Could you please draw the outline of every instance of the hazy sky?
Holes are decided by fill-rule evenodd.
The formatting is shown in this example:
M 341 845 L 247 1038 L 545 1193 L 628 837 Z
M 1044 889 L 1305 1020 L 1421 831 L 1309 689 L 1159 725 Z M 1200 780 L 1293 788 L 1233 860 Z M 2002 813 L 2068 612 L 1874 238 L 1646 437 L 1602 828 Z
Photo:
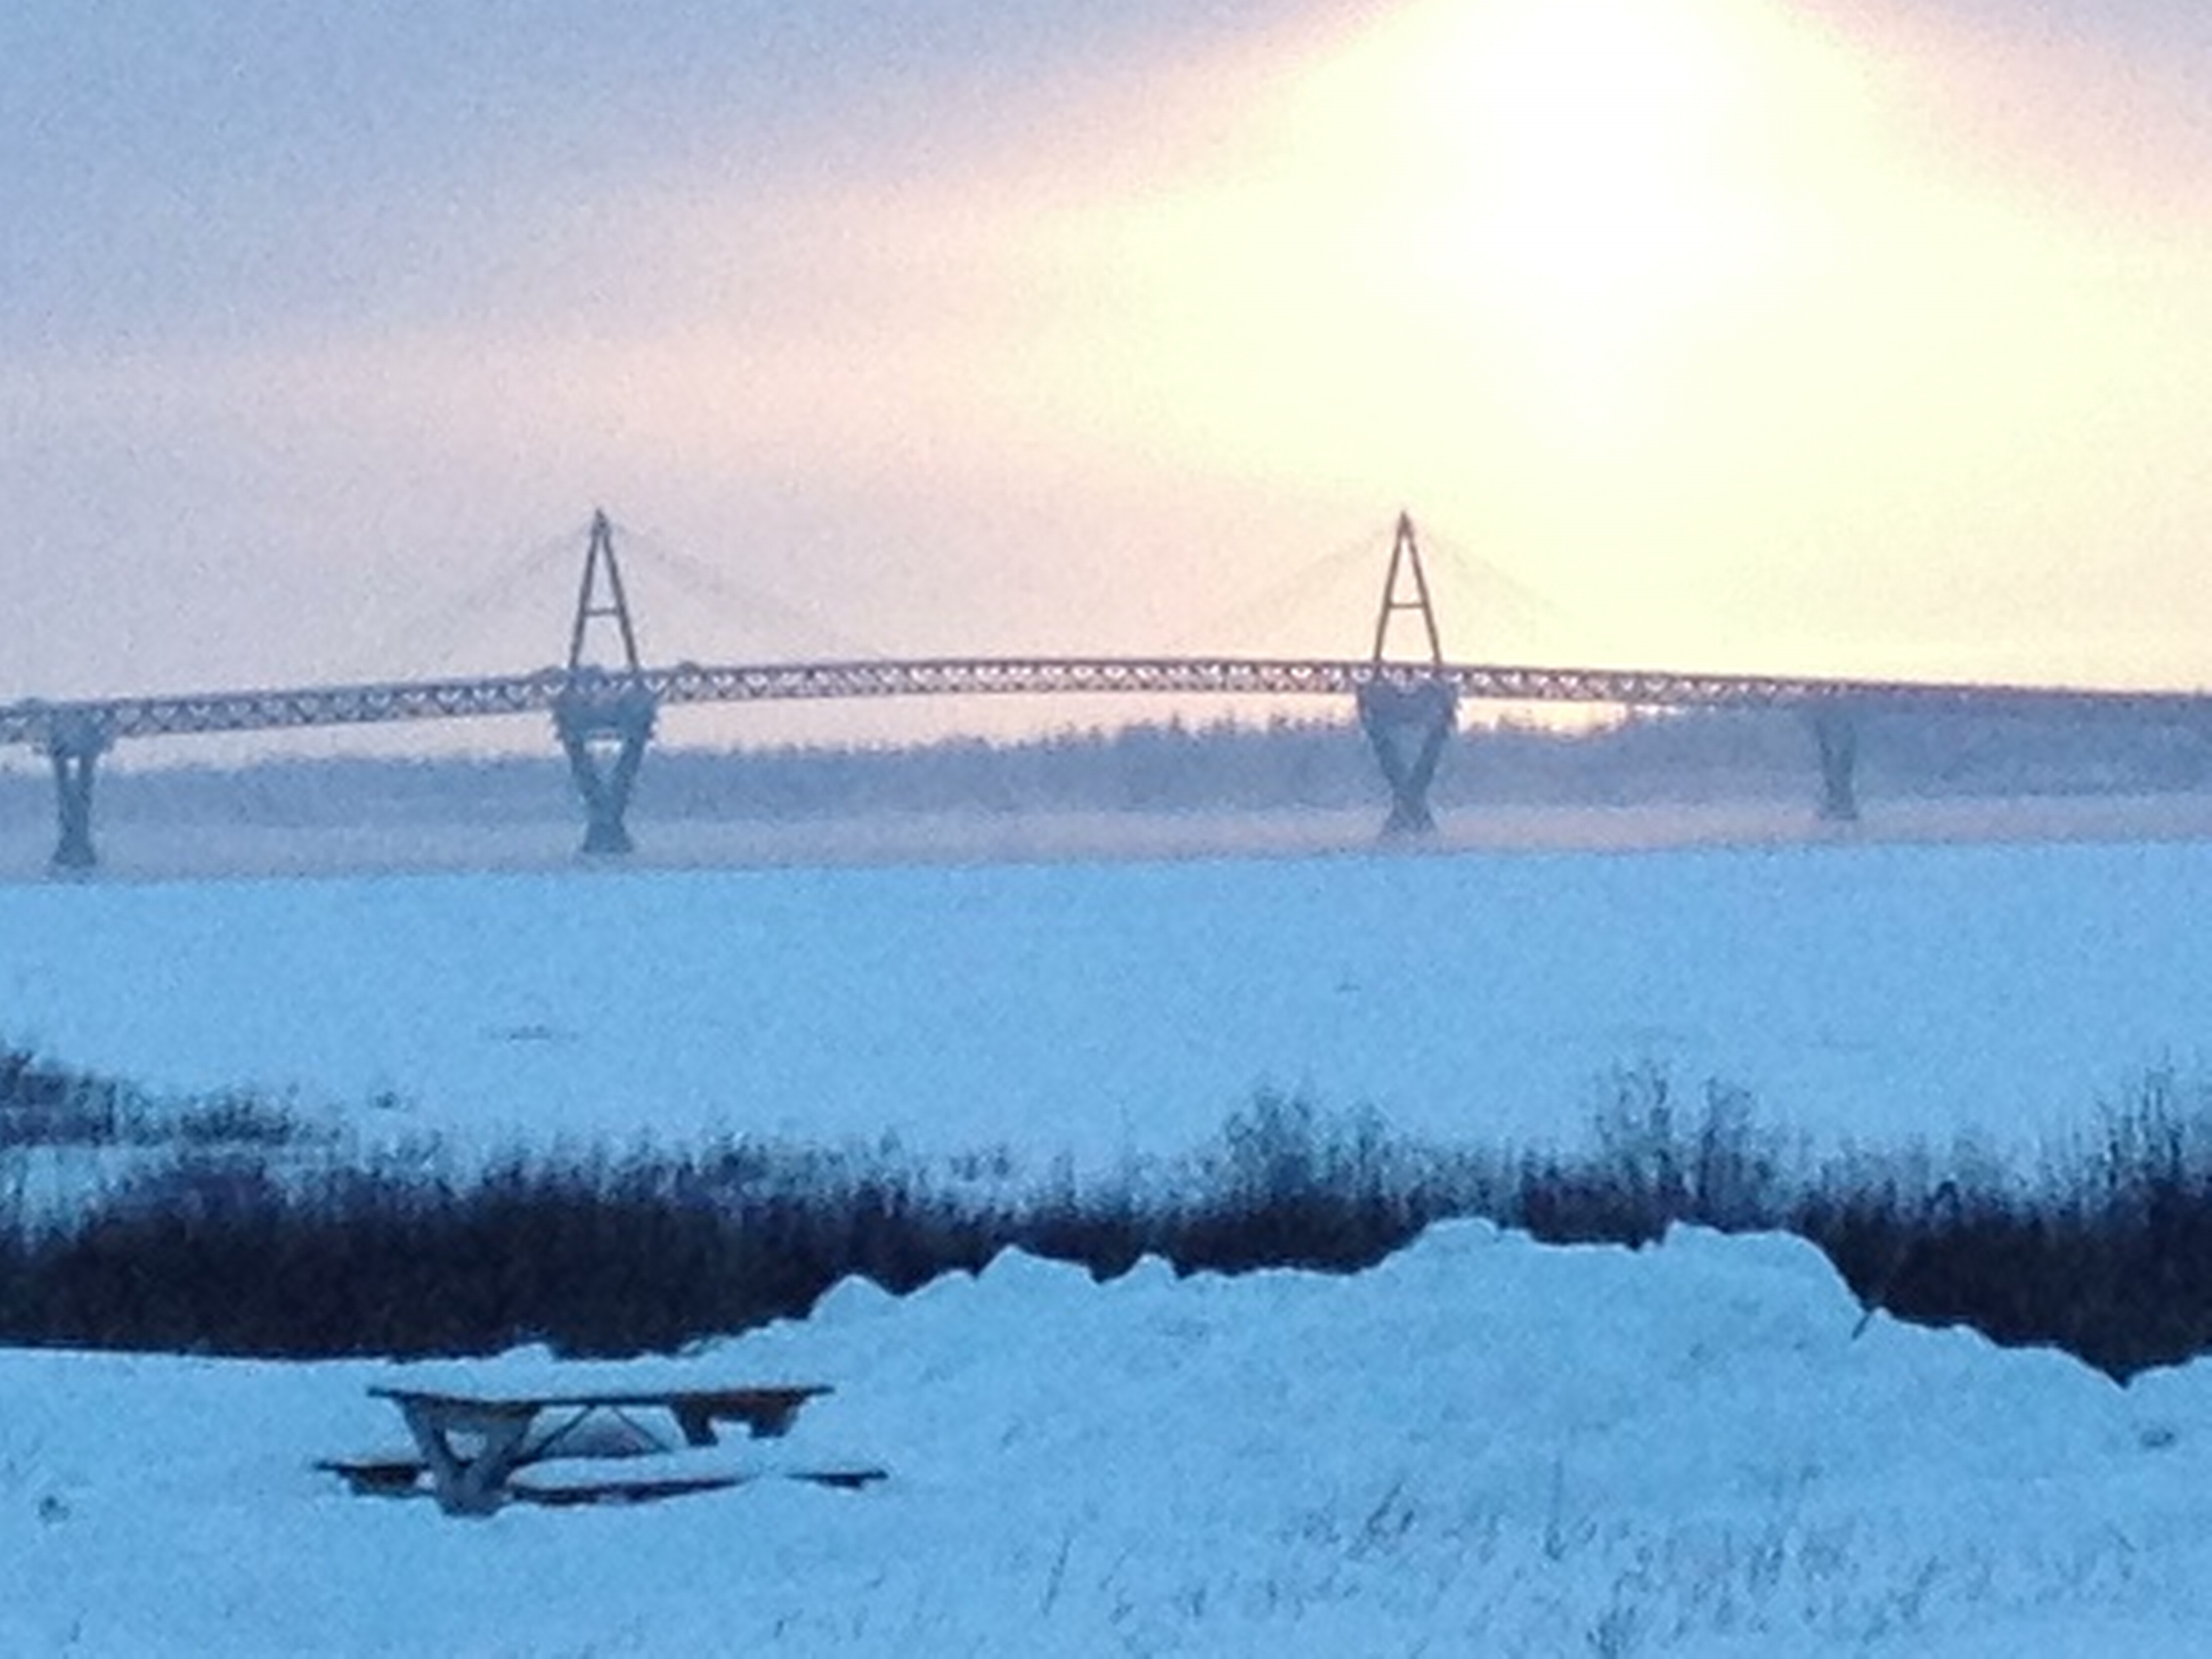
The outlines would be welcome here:
M 631 568 L 648 656 L 732 660 L 847 652 L 1360 651 L 1395 511 L 1410 507 L 1435 548 L 1454 657 L 2189 685 L 2212 684 L 2212 10 L 2196 0 L 1033 0 L 296 5 L 270 0 L 18 0 L 0 14 L 1 698 L 532 667 L 556 659 L 591 508 L 642 533 Z

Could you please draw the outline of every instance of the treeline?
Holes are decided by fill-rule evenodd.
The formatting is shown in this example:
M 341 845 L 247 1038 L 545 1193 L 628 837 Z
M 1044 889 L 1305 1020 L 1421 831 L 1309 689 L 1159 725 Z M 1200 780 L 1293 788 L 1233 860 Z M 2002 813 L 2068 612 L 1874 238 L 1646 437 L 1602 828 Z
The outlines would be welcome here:
M 1290 1266 L 1346 1272 L 1373 1264 L 1442 1218 L 1482 1217 L 1550 1242 L 1649 1245 L 1675 1224 L 1797 1234 L 1822 1249 L 1864 1306 L 1921 1322 L 1970 1324 L 2003 1343 L 2058 1346 L 2117 1378 L 2212 1351 L 2212 1100 L 2162 1073 L 2148 1078 L 2087 1139 L 2053 1149 L 2026 1175 L 1968 1146 L 1818 1156 L 1757 1124 L 1743 1096 L 1718 1085 L 1681 1098 L 1663 1073 L 1639 1069 L 1618 1075 L 1577 1147 L 1454 1147 L 1404 1137 L 1371 1112 L 1328 1113 L 1297 1097 L 1262 1093 L 1186 1159 L 1080 1177 L 1068 1166 L 1024 1171 L 1008 1152 L 924 1161 L 889 1143 L 835 1149 L 732 1136 L 692 1148 L 509 1155 L 467 1168 L 428 1147 L 345 1158 L 328 1141 L 286 1138 L 283 1110 L 241 1114 L 237 1137 L 180 1132 L 167 1158 L 125 1160 L 121 1175 L 60 1207 L 24 1203 L 19 1180 L 1 1183 L 0 1342 L 278 1356 L 476 1354 L 534 1341 L 579 1356 L 661 1352 L 808 1310 L 830 1285 L 859 1274 L 902 1293 L 947 1272 L 975 1271 L 1008 1247 L 1082 1264 L 1103 1279 L 1152 1255 L 1186 1273 Z M 0 1170 L 17 1171 L 41 1149 L 7 1091 L 53 1071 L 24 1066 L 0 1083 Z M 36 1083 L 14 1097 L 51 1108 L 53 1091 Z
M 1358 727 L 1347 720 L 1274 718 L 1261 723 L 1164 721 L 1002 741 L 961 737 L 910 745 L 785 745 L 718 751 L 662 746 L 647 757 L 632 815 L 640 821 L 783 819 L 877 813 L 1170 811 L 1365 808 L 1378 798 L 1376 766 Z M 1432 791 L 1439 805 L 1809 799 L 1814 769 L 1812 738 L 1801 719 L 1780 713 L 1712 710 L 1638 715 L 1587 730 L 1564 730 L 1516 720 L 1468 726 L 1455 739 Z M 305 827 L 483 819 L 522 822 L 573 811 L 564 764 L 552 755 L 414 760 L 357 758 L 286 759 L 234 769 L 182 766 L 106 770 L 100 783 L 102 822 Z M 2123 722 L 1886 714 L 1860 722 L 1860 781 L 1869 794 L 2150 793 L 2202 788 L 2212 779 L 2212 741 L 2185 728 Z M 19 759 L 0 774 L 0 817 L 50 817 L 51 786 L 41 769 Z

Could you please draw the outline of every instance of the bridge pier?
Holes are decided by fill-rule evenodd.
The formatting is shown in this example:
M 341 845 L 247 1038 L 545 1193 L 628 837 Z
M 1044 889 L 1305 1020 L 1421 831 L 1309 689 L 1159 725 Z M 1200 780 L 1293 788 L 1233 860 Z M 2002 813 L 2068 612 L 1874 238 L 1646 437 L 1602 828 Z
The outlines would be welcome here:
M 1447 741 L 1455 725 L 1457 696 L 1450 684 L 1435 679 L 1401 684 L 1376 678 L 1362 684 L 1356 695 L 1359 718 L 1389 789 L 1393 803 L 1382 832 L 1386 838 L 1430 834 L 1437 828 L 1428 800 L 1429 789 Z
M 1860 817 L 1855 778 L 1857 748 L 1856 726 L 1848 708 L 1832 705 L 1816 705 L 1810 715 L 1821 775 L 1821 793 L 1818 813 L 1822 821 L 1835 823 L 1851 823 Z
M 92 833 L 93 793 L 98 760 L 112 744 L 107 732 L 92 722 L 76 720 L 57 727 L 47 733 L 45 746 L 52 768 L 56 786 L 58 839 L 49 867 L 60 873 L 80 873 L 97 867 L 98 859 Z
M 620 855 L 635 850 L 626 826 L 626 815 L 635 781 L 655 723 L 656 705 L 649 691 L 632 687 L 610 698 L 564 700 L 556 711 L 556 728 L 586 817 L 582 853 L 591 855 Z

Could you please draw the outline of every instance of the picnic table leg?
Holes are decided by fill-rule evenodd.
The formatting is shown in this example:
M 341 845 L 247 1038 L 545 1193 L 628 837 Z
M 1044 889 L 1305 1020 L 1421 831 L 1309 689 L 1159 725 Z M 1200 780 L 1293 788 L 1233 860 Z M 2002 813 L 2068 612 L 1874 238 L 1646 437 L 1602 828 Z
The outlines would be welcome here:
M 698 1407 L 678 1404 L 672 1408 L 686 1443 L 693 1447 L 710 1446 L 719 1443 L 711 1414 Z
M 507 1480 L 519 1462 L 533 1413 L 513 1413 L 469 1416 L 465 1421 L 422 1401 L 408 1400 L 402 1402 L 404 1418 L 432 1475 L 440 1506 L 449 1514 L 488 1515 L 496 1510 L 505 1500 Z M 472 1456 L 462 1457 L 454 1449 L 449 1436 L 455 1430 L 481 1437 L 483 1443 Z
M 724 1405 L 681 1401 L 673 1402 L 670 1408 L 688 1444 L 697 1447 L 720 1443 L 714 1423 L 721 1418 L 744 1421 L 751 1438 L 781 1437 L 791 1428 L 803 1400 L 792 1401 L 755 1403 L 736 1410 Z

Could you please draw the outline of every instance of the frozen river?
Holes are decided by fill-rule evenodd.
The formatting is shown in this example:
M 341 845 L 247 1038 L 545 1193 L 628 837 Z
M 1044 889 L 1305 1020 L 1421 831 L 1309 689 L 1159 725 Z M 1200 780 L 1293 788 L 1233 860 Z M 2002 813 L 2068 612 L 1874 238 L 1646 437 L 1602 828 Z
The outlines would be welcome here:
M 2154 841 L 1684 847 L 1627 853 L 1472 848 L 1444 854 L 486 873 L 0 885 L 0 1033 L 51 1058 L 194 1091 L 247 1082 L 345 1104 L 397 1099 L 396 1121 L 502 1137 L 763 1129 L 834 1139 L 894 1131 L 917 1148 L 1011 1145 L 1090 1160 L 1192 1144 L 1266 1085 L 1308 1091 L 1326 1107 L 1371 1104 L 1403 1128 L 1465 1139 L 1578 1133 L 1612 1067 L 1656 1064 L 1690 1091 L 1715 1078 L 1751 1091 L 1764 1120 L 1874 1140 L 1977 1125 L 2006 1139 L 2084 1122 L 2153 1066 L 2195 1073 L 2212 1048 L 2212 842 Z

